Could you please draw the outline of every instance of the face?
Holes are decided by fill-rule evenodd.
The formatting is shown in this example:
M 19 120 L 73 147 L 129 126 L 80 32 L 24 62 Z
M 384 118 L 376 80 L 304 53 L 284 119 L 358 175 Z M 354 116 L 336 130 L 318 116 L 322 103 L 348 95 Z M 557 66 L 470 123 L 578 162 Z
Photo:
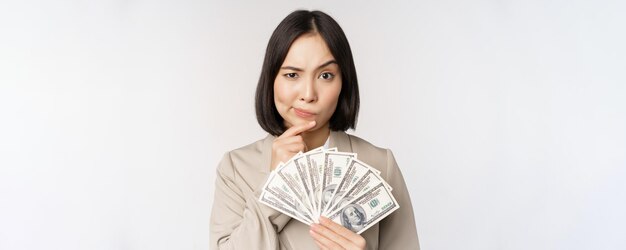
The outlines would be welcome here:
M 348 207 L 347 209 L 346 207 L 345 213 L 348 220 L 352 225 L 358 225 L 360 222 L 360 218 L 359 213 L 356 208 L 352 207 Z
M 283 119 L 287 128 L 315 120 L 317 125 L 311 130 L 322 128 L 328 128 L 328 122 L 336 108 L 342 84 L 339 67 L 322 37 L 318 34 L 305 34 L 296 39 L 292 44 L 274 82 L 274 100 L 276 108 Z

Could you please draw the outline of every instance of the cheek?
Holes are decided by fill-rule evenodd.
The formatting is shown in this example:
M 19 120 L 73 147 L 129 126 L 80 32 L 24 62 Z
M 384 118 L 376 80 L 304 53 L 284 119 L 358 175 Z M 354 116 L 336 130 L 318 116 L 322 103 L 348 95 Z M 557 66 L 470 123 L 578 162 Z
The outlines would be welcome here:
M 290 90 L 283 84 L 282 84 L 278 81 L 276 81 L 274 85 L 274 101 L 277 108 L 284 105 L 289 102 L 290 97 L 292 94 Z
M 327 97 L 329 101 L 329 106 L 332 107 L 333 110 L 336 109 L 337 103 L 338 105 L 338 100 L 341 90 L 341 83 L 339 83 L 339 87 L 337 87 L 330 89 L 329 90 L 327 93 Z

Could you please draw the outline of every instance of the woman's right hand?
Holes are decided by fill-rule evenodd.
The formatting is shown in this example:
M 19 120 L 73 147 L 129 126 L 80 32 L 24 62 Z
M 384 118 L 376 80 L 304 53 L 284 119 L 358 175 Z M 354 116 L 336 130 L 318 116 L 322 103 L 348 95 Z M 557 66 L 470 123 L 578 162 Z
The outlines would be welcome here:
M 312 224 L 309 232 L 320 249 L 346 249 L 361 250 L 366 249 L 367 242 L 361 235 L 357 234 L 346 228 L 325 217 L 320 217 L 319 224 L 314 223 Z
M 301 135 L 300 134 L 312 128 L 316 125 L 316 121 L 313 121 L 306 123 L 292 126 L 288 129 L 281 135 L 274 140 L 272 146 L 272 154 L 271 158 L 270 171 L 274 170 L 280 162 L 284 163 L 296 154 L 301 151 L 303 152 L 307 151 L 307 147 Z

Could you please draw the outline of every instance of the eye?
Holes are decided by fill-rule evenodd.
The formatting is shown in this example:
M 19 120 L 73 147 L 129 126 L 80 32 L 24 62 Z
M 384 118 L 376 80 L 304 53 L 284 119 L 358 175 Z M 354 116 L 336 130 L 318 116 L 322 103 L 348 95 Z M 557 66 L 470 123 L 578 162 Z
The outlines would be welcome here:
M 335 76 L 335 75 L 329 72 L 324 72 L 320 74 L 319 78 L 321 79 L 330 80 L 334 78 Z
M 298 77 L 298 74 L 296 73 L 287 73 L 283 75 L 288 78 L 294 79 Z

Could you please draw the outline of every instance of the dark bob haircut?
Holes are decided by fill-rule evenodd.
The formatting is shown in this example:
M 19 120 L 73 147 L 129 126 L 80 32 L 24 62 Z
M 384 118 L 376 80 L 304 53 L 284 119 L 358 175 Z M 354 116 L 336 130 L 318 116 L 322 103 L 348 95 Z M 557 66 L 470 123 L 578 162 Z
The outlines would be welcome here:
M 342 88 L 338 100 L 336 109 L 329 121 L 329 129 L 335 131 L 345 131 L 350 128 L 355 129 L 359 106 L 359 96 L 357 76 L 353 58 L 348 41 L 342 29 L 332 17 L 320 11 L 311 11 L 299 10 L 291 13 L 277 26 L 270 39 L 267 47 L 259 81 L 257 86 L 255 98 L 255 109 L 258 122 L 263 129 L 274 136 L 280 136 L 286 129 L 283 119 L 276 109 L 274 101 L 274 81 L 293 41 L 302 35 L 310 33 L 317 33 L 322 37 L 339 66 L 341 73 Z

